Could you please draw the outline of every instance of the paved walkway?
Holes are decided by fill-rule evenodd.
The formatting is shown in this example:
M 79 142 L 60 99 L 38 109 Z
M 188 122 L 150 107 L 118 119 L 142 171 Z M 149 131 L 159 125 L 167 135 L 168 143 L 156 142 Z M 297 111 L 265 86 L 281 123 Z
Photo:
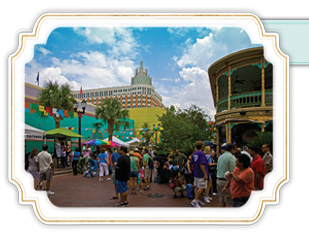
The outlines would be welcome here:
M 55 192 L 55 194 L 48 197 L 55 206 L 62 207 L 113 207 L 119 200 L 110 200 L 111 196 L 115 195 L 114 186 L 111 181 L 106 180 L 107 176 L 103 181 L 99 181 L 97 177 L 90 178 L 84 177 L 79 173 L 76 177 L 72 174 L 66 174 L 62 175 L 54 175 L 52 181 L 51 186 L 51 190 Z M 185 198 L 174 198 L 172 190 L 169 188 L 168 184 L 159 184 L 152 181 L 150 190 L 137 192 L 137 195 L 128 195 L 129 207 L 193 207 L 190 205 L 191 200 L 187 198 L 185 192 Z M 213 199 L 210 204 L 207 204 L 203 207 L 218 207 L 218 196 L 213 196 Z

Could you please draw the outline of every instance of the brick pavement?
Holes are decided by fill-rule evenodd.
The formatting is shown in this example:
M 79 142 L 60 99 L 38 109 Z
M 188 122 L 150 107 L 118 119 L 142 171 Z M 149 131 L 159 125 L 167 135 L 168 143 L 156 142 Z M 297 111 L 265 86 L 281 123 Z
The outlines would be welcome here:
M 90 178 L 84 177 L 79 173 L 76 177 L 72 174 L 53 175 L 51 186 L 51 190 L 55 192 L 55 194 L 49 196 L 50 200 L 55 206 L 62 207 L 113 207 L 119 200 L 109 200 L 115 194 L 114 190 L 114 186 L 111 181 L 106 180 L 107 176 L 103 181 L 99 181 L 97 177 Z M 191 200 L 187 198 L 174 198 L 172 190 L 169 188 L 168 184 L 159 184 L 152 181 L 150 190 L 137 192 L 137 195 L 128 195 L 129 207 L 191 207 Z M 213 196 L 213 199 L 210 204 L 207 204 L 203 207 L 218 207 L 218 196 Z M 158 198 L 154 198 L 151 196 L 163 196 Z

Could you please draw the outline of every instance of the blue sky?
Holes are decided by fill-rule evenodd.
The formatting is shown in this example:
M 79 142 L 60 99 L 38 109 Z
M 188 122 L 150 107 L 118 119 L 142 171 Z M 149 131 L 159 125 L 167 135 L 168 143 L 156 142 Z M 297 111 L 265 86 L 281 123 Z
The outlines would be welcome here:
M 150 76 L 153 80 L 153 85 L 158 93 L 162 96 L 164 105 L 168 107 L 172 105 L 182 108 L 189 108 L 193 103 L 204 109 L 207 114 L 212 118 L 215 113 L 207 71 L 210 65 L 219 59 L 231 53 L 244 49 L 256 46 L 252 44 L 247 33 L 240 28 L 215 27 L 207 28 L 201 28 L 179 27 L 175 28 L 161 27 L 129 28 L 105 27 L 103 28 L 58 28 L 52 31 L 46 43 L 35 46 L 33 59 L 25 65 L 26 82 L 37 85 L 36 80 L 37 73 L 40 72 L 40 86 L 43 86 L 45 81 L 49 80 L 70 84 L 73 90 L 97 88 L 129 85 L 132 77 L 142 61 Z

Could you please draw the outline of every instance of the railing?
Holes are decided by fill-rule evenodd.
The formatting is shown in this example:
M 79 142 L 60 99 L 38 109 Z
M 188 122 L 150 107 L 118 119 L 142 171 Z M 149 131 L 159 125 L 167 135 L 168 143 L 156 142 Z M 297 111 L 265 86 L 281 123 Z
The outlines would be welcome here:
M 261 92 L 252 92 L 248 93 L 244 93 L 233 96 L 231 96 L 231 107 L 232 109 L 235 108 L 252 107 L 261 106 Z
M 228 98 L 224 98 L 220 100 L 217 102 L 217 111 L 218 113 L 224 111 L 224 110 L 228 110 Z
M 231 105 L 231 109 L 241 108 L 250 107 L 257 107 L 261 106 L 262 100 L 261 102 L 262 96 L 262 92 L 260 91 L 256 91 L 258 92 L 251 92 L 241 93 L 230 97 Z M 217 111 L 218 113 L 228 109 L 228 98 L 223 98 L 217 102 Z M 265 91 L 265 105 L 272 105 L 272 90 L 267 90 L 269 91 Z

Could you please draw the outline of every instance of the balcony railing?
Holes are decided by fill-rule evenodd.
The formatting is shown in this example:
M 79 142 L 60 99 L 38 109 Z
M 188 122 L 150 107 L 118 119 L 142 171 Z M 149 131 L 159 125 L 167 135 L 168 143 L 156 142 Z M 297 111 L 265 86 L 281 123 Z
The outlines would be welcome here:
M 261 106 L 262 101 L 262 93 L 263 92 L 260 91 L 256 92 L 251 92 L 241 93 L 233 96 L 232 95 L 230 100 L 231 102 L 231 109 L 243 108 L 248 107 L 257 107 Z M 222 98 L 224 99 L 219 100 L 217 104 L 217 111 L 218 113 L 228 109 L 228 98 Z M 267 106 L 272 105 L 272 90 L 269 90 L 265 91 L 265 105 Z

